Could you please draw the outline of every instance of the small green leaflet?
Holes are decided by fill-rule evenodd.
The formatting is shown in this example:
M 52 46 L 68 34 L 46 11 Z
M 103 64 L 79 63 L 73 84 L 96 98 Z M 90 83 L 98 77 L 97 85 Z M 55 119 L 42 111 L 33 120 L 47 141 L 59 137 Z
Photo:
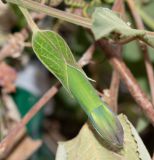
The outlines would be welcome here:
M 96 40 L 98 40 L 101 38 L 110 38 L 115 40 L 119 40 L 129 38 L 137 38 L 143 41 L 149 45 L 153 47 L 154 47 L 154 36 L 152 35 L 147 35 L 145 30 L 141 30 L 133 29 L 125 22 L 122 20 L 118 14 L 107 8 L 99 7 L 97 7 L 94 12 L 92 16 L 92 30 L 94 34 Z
M 68 65 L 69 65 L 81 71 L 82 73 L 82 70 L 78 67 L 70 49 L 62 37 L 60 36 L 55 32 L 45 30 L 39 30 L 33 33 L 32 42 L 33 48 L 36 54 L 40 60 L 46 67 L 46 68 L 54 74 L 68 91 L 69 91 L 68 79 L 67 70 Z

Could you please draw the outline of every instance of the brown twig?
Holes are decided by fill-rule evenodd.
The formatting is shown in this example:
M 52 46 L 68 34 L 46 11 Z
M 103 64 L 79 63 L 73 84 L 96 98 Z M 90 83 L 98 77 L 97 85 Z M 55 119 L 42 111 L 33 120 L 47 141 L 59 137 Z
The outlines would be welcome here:
M 138 28 L 140 29 L 144 29 L 144 26 L 139 14 L 138 13 L 135 6 L 135 1 L 133 0 L 126 0 L 127 3 L 130 9 L 135 21 Z
M 80 66 L 84 66 L 88 64 L 89 62 L 89 60 L 91 60 L 94 52 L 95 50 L 95 43 L 91 45 L 80 59 L 78 62 L 78 63 Z
M 47 15 L 58 18 L 59 19 L 64 20 L 71 23 L 82 26 L 87 28 L 91 28 L 91 20 L 89 18 L 85 18 L 74 14 L 72 14 L 68 12 L 63 11 L 55 8 L 40 4 L 40 3 L 34 1 L 28 0 L 24 0 L 20 1 L 16 0 L 5 0 L 9 3 L 15 4 L 22 7 L 32 10 L 39 12 L 45 13 Z
M 60 86 L 59 83 L 56 84 L 45 93 L 44 95 L 32 108 L 24 117 L 17 125 L 12 131 L 11 130 L 7 137 L 5 138 L 4 138 L 0 144 L 0 158 L 4 152 L 6 152 L 8 147 L 7 146 L 11 145 L 11 144 L 13 141 L 14 137 L 16 137 L 29 121 L 42 107 L 42 106 L 46 104 L 49 99 L 55 95 L 58 91 L 59 86 Z
M 154 106 L 154 72 L 153 68 L 152 63 L 149 57 L 148 49 L 147 45 L 141 42 L 140 43 L 140 44 L 144 58 L 145 65 L 148 79 L 151 92 L 152 102 Z M 128 5 L 134 18 L 137 28 L 140 29 L 144 30 L 145 28 L 142 20 L 140 16 L 137 11 L 135 4 L 135 1 L 133 0 L 127 0 Z
M 153 105 L 154 105 L 154 72 L 151 60 L 150 59 L 147 46 L 145 44 L 141 44 L 141 48 L 143 53 L 145 65 L 148 79 L 151 92 L 151 96 Z
M 50 99 L 58 92 L 60 85 L 59 81 L 58 83 L 57 83 L 46 92 L 42 97 L 31 109 L 23 118 L 17 125 L 13 130 L 11 130 L 9 134 L 4 138 L 0 144 L 0 158 L 2 154 L 6 152 L 8 147 L 6 146 L 9 146 L 12 142 L 14 137 L 17 136 L 17 135 L 22 129 L 32 118 Z M 93 54 L 91 53 L 95 51 L 93 50 L 89 51 L 89 49 L 94 47 L 94 45 L 93 43 L 83 55 L 84 58 L 81 57 L 81 59 L 85 60 L 85 58 L 87 62 L 85 65 L 85 63 L 83 64 L 81 60 L 79 60 L 82 65 L 82 67 L 87 64 L 91 60 L 92 56 L 88 56 Z
M 107 57 L 109 60 L 112 66 L 118 71 L 120 75 L 122 80 L 124 81 L 127 86 L 128 89 L 135 100 L 139 105 L 142 109 L 147 117 L 154 126 L 154 111 L 152 103 L 149 100 L 138 84 L 136 80 L 128 68 L 125 64 L 123 60 L 118 56 L 116 47 L 112 45 L 112 44 L 105 40 L 101 40 L 103 41 L 99 41 L 99 44 Z
M 114 41 L 113 43 L 118 44 L 119 44 L 123 45 L 135 40 L 136 40 L 140 39 L 136 36 L 137 37 L 130 37 L 123 39 Z
M 124 1 L 122 0 L 115 0 L 114 4 L 113 5 L 112 10 L 118 12 L 123 18 L 125 14 L 125 12 Z
M 120 80 L 119 73 L 114 69 L 112 73 L 112 77 L 110 87 L 110 105 L 112 108 L 113 112 L 117 113 L 118 111 L 118 94 L 119 90 Z
M 118 96 L 120 81 L 119 73 L 114 69 L 113 69 L 111 82 L 110 87 L 110 104 L 109 104 L 114 112 L 117 113 L 118 109 Z M 125 12 L 123 0 L 116 0 L 114 3 L 113 8 L 112 6 L 112 10 L 117 12 L 121 14 L 122 17 L 124 17 L 124 14 Z M 121 55 L 122 47 L 119 45 L 118 49 L 119 55 L 120 57 Z

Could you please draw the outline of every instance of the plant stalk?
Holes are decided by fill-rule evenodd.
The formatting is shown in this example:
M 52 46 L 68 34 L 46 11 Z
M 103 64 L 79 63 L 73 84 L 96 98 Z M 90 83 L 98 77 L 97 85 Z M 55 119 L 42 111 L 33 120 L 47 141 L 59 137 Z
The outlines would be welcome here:
M 32 31 L 32 32 L 36 32 L 38 29 L 39 31 L 39 29 L 33 20 L 27 9 L 23 8 L 24 7 L 19 7 L 19 8 L 23 14 L 26 19 L 27 22 Z
M 35 11 L 44 13 L 50 16 L 55 17 L 62 20 L 78 25 L 86 28 L 91 28 L 91 20 L 89 18 L 85 18 L 77 15 L 72 14 L 67 12 L 61 11 L 57 9 L 43 5 L 37 2 L 36 2 L 29 0 L 6 0 L 7 2 L 12 3 L 25 8 L 31 9 Z

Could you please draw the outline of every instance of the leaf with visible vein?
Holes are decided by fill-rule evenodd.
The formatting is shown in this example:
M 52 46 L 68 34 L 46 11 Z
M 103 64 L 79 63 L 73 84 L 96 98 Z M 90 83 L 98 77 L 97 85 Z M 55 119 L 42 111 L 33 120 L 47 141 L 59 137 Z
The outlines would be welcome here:
M 123 115 L 118 116 L 122 125 L 124 129 L 124 148 L 119 152 L 115 152 L 109 148 L 107 148 L 104 146 L 102 141 L 95 136 L 95 132 L 86 124 L 84 125 L 79 133 L 74 139 L 64 142 L 59 142 L 56 158 L 56 160 L 151 160 L 150 156 L 142 141 L 137 132 L 125 115 L 121 114 Z
M 96 40 L 98 40 L 102 38 L 110 38 L 116 41 L 116 40 L 129 39 L 139 39 L 143 41 L 149 45 L 154 48 L 154 36 L 152 35 L 147 35 L 147 32 L 144 30 L 140 30 L 131 28 L 125 21 L 123 21 L 117 13 L 107 8 L 99 7 L 97 7 L 94 12 L 92 16 L 92 30 L 94 34 Z
M 56 33 L 51 31 L 43 31 L 39 30 L 33 34 L 32 42 L 33 48 L 38 57 L 45 66 L 55 75 L 64 86 L 67 90 L 69 90 L 67 74 L 67 65 L 69 65 L 79 69 L 79 68 L 76 64 L 76 62 L 68 46 L 64 40 Z M 81 71 L 82 73 L 82 70 Z

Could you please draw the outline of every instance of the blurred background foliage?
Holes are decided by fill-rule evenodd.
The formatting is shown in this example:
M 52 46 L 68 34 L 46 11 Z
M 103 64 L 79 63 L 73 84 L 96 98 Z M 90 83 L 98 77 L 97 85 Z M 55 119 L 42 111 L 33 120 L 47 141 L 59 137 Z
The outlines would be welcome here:
M 47 160 L 53 158 L 55 154 L 57 141 L 69 139 L 77 135 L 81 127 L 87 119 L 84 113 L 75 101 L 67 93 L 62 87 L 57 95 L 35 116 L 27 126 L 28 132 L 33 138 L 40 138 L 44 140 L 42 147 L 29 159 L 34 160 Z M 17 73 L 16 92 L 12 94 L 12 96 L 22 116 L 26 114 L 29 109 L 34 105 L 45 91 L 57 81 L 41 64 L 36 57 L 31 48 L 25 47 L 23 53 L 17 58 L 9 58 L 5 59 L 6 62 L 16 69 Z M 43 19 L 38 21 L 39 28 L 52 29 L 60 33 L 60 34 L 67 42 L 76 58 L 79 59 L 93 41 L 93 37 L 91 33 L 83 28 L 46 16 Z M 119 100 L 118 111 L 127 115 L 129 120 L 135 125 L 151 155 L 154 150 L 154 129 L 148 121 L 129 93 L 124 83 L 121 80 L 119 95 Z M 145 70 L 144 60 L 137 42 L 134 41 L 123 46 L 122 57 L 136 78 L 141 87 L 146 93 L 148 95 L 150 95 L 150 91 Z M 112 72 L 112 68 L 101 50 L 97 47 L 92 62 L 84 68 L 89 77 L 97 81 L 93 84 L 101 93 L 105 89 L 109 88 Z M 12 34 L 19 31 L 26 26 L 25 20 L 18 8 L 14 5 L 9 5 L 9 10 L 0 11 L 0 22 L 5 19 L 5 23 L 0 23 L 0 46 L 2 47 L 8 39 L 9 34 Z M 69 12 L 79 13 L 89 17 L 96 6 L 111 7 L 114 0 L 94 0 L 93 4 L 89 1 L 85 2 L 91 4 L 88 8 L 83 8 L 83 6 L 74 7 L 72 3 L 69 5 L 62 1 L 52 1 L 46 3 L 50 6 L 53 6 L 59 9 L 66 10 Z M 146 29 L 153 31 L 154 29 L 154 11 L 153 13 L 154 4 L 154 0 L 137 0 L 138 8 L 143 12 L 142 17 L 146 26 Z M 134 26 L 134 22 L 127 6 L 126 9 L 127 14 L 126 21 L 130 22 L 132 26 Z M 154 65 L 154 50 L 150 47 L 149 50 L 151 59 Z M 5 15 L 6 13 L 11 15 L 11 17 Z M 27 41 L 28 43 L 30 40 L 30 36 Z M 7 20 L 7 18 L 12 20 Z

